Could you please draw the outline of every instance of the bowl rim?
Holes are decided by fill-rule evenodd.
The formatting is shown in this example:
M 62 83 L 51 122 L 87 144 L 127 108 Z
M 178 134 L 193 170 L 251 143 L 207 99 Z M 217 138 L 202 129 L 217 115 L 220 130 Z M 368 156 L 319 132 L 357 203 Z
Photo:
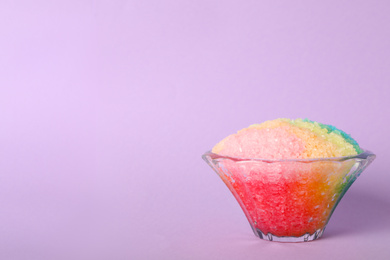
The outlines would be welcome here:
M 276 159 L 254 158 L 249 158 L 229 156 L 222 155 L 214 153 L 210 150 L 204 153 L 202 157 L 205 158 L 205 157 L 209 157 L 212 159 L 228 159 L 236 162 L 247 161 L 255 161 L 271 163 L 278 162 L 299 162 L 306 163 L 310 162 L 329 161 L 344 161 L 354 159 L 366 160 L 368 159 L 372 160 L 375 159 L 376 155 L 370 151 L 363 148 L 360 149 L 364 151 L 362 153 L 355 155 L 339 157 L 316 158 L 308 158 L 286 159 Z

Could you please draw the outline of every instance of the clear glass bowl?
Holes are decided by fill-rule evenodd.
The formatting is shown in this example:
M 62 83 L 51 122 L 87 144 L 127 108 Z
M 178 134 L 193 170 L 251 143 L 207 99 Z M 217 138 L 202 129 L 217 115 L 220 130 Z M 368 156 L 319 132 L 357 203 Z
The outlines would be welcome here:
M 331 158 L 271 160 L 222 156 L 211 152 L 206 152 L 202 157 L 215 171 L 221 178 L 233 194 L 243 210 L 256 236 L 264 240 L 283 242 L 303 242 L 310 241 L 320 238 L 333 212 L 347 190 L 361 173 L 376 157 L 372 152 L 365 150 L 361 154 L 354 156 Z

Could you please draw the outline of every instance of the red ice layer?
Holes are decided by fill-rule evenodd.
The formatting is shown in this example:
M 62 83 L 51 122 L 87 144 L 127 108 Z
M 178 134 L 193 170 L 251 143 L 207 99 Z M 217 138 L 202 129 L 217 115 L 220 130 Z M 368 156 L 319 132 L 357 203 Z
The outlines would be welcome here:
M 291 236 L 298 237 L 308 233 L 313 234 L 316 230 L 324 228 L 329 218 L 333 208 L 340 194 L 343 184 L 345 170 L 347 165 L 331 162 L 302 163 L 294 162 L 273 163 L 255 162 L 236 163 L 231 161 L 224 161 L 225 174 L 223 178 L 238 200 L 255 228 L 259 229 L 265 234 L 270 233 L 277 236 Z

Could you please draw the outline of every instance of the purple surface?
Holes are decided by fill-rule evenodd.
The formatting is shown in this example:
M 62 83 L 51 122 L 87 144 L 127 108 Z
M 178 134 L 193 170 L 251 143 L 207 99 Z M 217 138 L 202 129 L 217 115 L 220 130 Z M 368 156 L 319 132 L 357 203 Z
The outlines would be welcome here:
M 390 178 L 386 161 L 389 156 L 390 44 L 390 3 L 383 1 L 258 1 L 114 1 L 40 1 L 28 2 L 2 1 L 0 5 L 1 29 L 0 54 L 0 259 L 287 259 L 390 259 L 390 196 L 388 185 Z M 254 236 L 238 204 L 223 183 L 201 159 L 201 155 L 224 137 L 246 126 L 279 117 L 305 117 L 336 126 L 351 134 L 361 145 L 377 154 L 377 159 L 352 186 L 336 210 L 322 239 L 310 243 L 284 244 L 262 241 Z

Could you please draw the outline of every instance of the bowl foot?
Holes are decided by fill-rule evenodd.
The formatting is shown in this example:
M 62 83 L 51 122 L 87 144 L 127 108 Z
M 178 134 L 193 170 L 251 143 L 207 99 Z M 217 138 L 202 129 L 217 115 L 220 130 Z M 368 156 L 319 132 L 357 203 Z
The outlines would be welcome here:
M 262 239 L 270 241 L 281 242 L 307 242 L 315 240 L 321 237 L 325 229 L 325 226 L 324 228 L 316 230 L 317 231 L 312 234 L 307 233 L 299 237 L 289 236 L 279 236 L 281 237 L 271 234 L 272 233 L 265 234 L 260 230 L 256 228 L 254 231 L 255 235 Z

